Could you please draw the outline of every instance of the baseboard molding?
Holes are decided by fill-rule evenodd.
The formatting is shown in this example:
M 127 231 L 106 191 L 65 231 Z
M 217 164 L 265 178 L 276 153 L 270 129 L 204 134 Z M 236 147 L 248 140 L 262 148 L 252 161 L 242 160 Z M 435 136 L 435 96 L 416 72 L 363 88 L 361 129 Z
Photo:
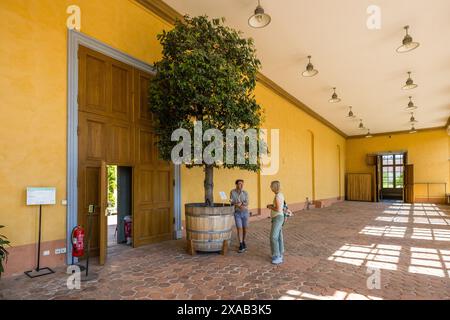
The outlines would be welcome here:
M 446 198 L 444 197 L 439 197 L 428 199 L 430 198 L 424 198 L 416 197 L 414 201 L 416 203 L 420 203 L 437 204 L 446 204 Z
M 317 200 L 313 201 L 312 205 L 310 207 L 311 209 L 316 208 L 323 208 L 328 207 L 336 203 L 344 201 L 344 197 L 335 197 L 333 198 L 329 198 Z M 266 208 L 255 208 L 250 210 L 252 214 L 249 221 L 255 221 L 263 219 L 270 217 L 270 210 Z M 289 209 L 293 212 L 295 212 L 307 209 L 307 202 L 299 202 L 297 203 L 288 203 Z
M 8 248 L 9 254 L 7 263 L 5 265 L 5 273 L 1 276 L 8 277 L 23 274 L 23 272 L 34 269 L 36 268 L 37 258 L 37 243 L 31 244 Z M 66 248 L 66 239 L 61 239 L 59 240 L 49 241 L 41 243 L 41 248 L 40 267 L 56 267 L 65 265 L 66 254 L 55 254 L 55 249 Z M 48 250 L 51 254 L 47 256 L 43 256 L 43 252 Z

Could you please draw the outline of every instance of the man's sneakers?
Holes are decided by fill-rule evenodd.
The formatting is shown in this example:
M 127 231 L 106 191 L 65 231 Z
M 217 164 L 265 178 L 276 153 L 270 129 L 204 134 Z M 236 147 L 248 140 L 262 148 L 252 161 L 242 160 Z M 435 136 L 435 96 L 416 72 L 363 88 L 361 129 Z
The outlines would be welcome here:
M 245 252 L 247 249 L 245 242 L 241 242 L 239 248 L 238 252 L 241 253 Z
M 283 259 L 282 256 L 276 256 L 272 258 L 272 264 L 278 265 L 282 263 L 283 263 Z

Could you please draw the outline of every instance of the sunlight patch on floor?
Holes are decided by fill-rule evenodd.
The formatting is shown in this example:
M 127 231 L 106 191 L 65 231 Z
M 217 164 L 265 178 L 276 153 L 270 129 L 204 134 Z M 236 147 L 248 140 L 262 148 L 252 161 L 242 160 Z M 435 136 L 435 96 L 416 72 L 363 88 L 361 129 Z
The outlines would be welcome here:
M 404 238 L 406 231 L 406 227 L 392 226 L 366 226 L 358 233 L 361 234 L 374 236 L 387 237 Z
M 382 298 L 370 295 L 366 295 L 355 293 L 350 293 L 338 290 L 332 295 L 318 295 L 310 293 L 303 292 L 296 290 L 288 290 L 285 295 L 281 296 L 279 300 L 383 300 Z
M 440 277 L 450 277 L 450 250 L 435 249 L 429 248 L 423 248 L 411 247 L 411 261 L 408 270 L 411 274 L 412 273 L 435 276 Z
M 330 256 L 327 260 L 359 266 L 364 266 L 374 268 L 390 270 L 397 270 L 397 265 L 399 261 L 401 246 L 379 244 L 365 245 L 345 244 Z

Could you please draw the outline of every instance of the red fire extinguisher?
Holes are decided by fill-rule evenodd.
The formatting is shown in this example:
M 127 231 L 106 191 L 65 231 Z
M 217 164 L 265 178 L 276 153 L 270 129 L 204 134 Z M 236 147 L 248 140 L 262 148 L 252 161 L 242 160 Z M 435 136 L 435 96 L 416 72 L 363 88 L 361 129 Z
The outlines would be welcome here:
M 79 225 L 73 229 L 71 238 L 72 240 L 72 255 L 75 257 L 80 257 L 84 255 L 84 237 L 85 233 L 83 228 Z

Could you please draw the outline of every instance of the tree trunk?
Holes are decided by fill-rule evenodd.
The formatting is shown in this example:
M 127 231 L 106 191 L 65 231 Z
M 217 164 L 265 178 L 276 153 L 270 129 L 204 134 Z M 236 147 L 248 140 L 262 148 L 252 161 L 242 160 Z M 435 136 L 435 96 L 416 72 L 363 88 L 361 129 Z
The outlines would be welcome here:
M 206 165 L 205 168 L 205 178 L 204 182 L 205 198 L 205 204 L 208 206 L 213 206 L 214 202 L 213 195 L 214 195 L 213 190 L 213 171 L 214 167 L 211 165 Z

